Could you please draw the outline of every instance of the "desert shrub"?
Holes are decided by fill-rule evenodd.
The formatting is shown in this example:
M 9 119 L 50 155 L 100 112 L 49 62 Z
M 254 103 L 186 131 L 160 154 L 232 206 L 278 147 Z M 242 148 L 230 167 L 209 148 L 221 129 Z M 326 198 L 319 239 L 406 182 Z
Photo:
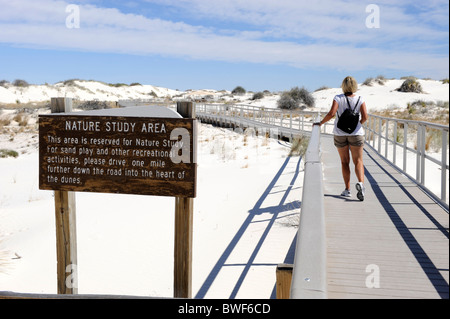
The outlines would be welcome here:
M 278 108 L 290 110 L 297 109 L 299 106 L 299 101 L 294 99 L 287 90 L 285 93 L 284 91 L 277 102 L 277 104 Z
M 0 86 L 5 87 L 7 87 L 8 84 L 10 84 L 10 82 L 6 80 L 1 80 L 0 82 Z
M 302 88 L 294 87 L 290 91 L 284 92 L 278 101 L 278 107 L 284 109 L 293 109 L 299 107 L 301 103 L 309 107 L 313 107 L 315 104 L 315 100 L 308 90 L 303 87 Z
M 114 108 L 116 107 L 115 102 L 109 101 L 99 101 L 96 100 L 92 101 L 83 101 L 76 107 L 83 110 L 90 110 L 103 109 Z
M 305 105 L 309 107 L 313 107 L 315 104 L 315 100 L 308 90 L 302 87 L 303 88 L 294 87 L 296 88 L 291 89 L 292 94 L 294 98 L 298 99 L 299 101 L 304 103 Z
M 410 79 L 418 80 L 417 79 L 417 77 L 413 76 L 404 76 L 399 79 L 405 80 Z
M 258 93 L 254 93 L 251 99 L 251 100 L 255 100 L 264 98 L 264 93 L 262 92 L 256 92 Z
M 16 151 L 8 149 L 0 149 L 0 158 L 13 157 L 15 158 L 18 157 L 19 154 Z
M 131 83 L 130 86 L 140 86 L 143 85 L 137 82 L 133 82 L 135 83 Z
M 362 85 L 371 86 L 372 86 L 373 82 L 373 78 L 371 77 L 367 78 L 362 84 Z
M 386 79 L 383 75 L 378 75 L 375 80 L 379 85 L 384 85 L 387 80 Z
M 19 79 L 16 79 L 13 83 L 14 86 L 19 87 L 28 87 L 29 85 L 29 83 L 27 81 Z
M 114 87 L 119 87 L 128 86 L 127 84 L 123 83 L 108 83 L 109 86 Z
M 449 79 L 447 78 L 440 81 L 444 84 L 449 84 Z M 0 84 L 1 86 L 1 82 Z
M 372 86 L 374 82 L 375 82 L 380 85 L 384 85 L 387 80 L 386 79 L 383 75 L 378 75 L 375 79 L 371 77 L 367 78 L 361 85 Z
M 75 81 L 80 81 L 82 80 L 78 79 L 74 78 L 76 79 L 69 79 L 62 82 L 65 86 L 72 86 L 76 85 Z
M 246 93 L 246 90 L 241 86 L 237 86 L 237 87 L 233 89 L 232 94 L 241 95 L 242 95 Z
M 422 93 L 423 91 L 421 85 L 416 79 L 412 78 L 407 78 L 402 84 L 397 90 L 397 91 L 401 92 L 405 92 Z
M 449 101 L 436 101 L 436 106 L 440 108 L 447 109 L 448 111 L 449 107 Z
M 317 92 L 322 90 L 326 90 L 330 88 L 327 86 L 322 86 L 320 87 L 313 92 Z

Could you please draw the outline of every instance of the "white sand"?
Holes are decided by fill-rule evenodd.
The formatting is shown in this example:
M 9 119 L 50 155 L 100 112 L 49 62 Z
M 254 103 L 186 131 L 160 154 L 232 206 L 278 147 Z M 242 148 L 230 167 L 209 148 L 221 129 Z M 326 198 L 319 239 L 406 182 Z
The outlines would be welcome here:
M 273 188 L 266 190 L 280 168 L 287 159 L 288 147 L 275 141 L 256 137 L 248 137 L 245 142 L 243 136 L 228 130 L 214 128 L 208 125 L 201 125 L 199 150 L 198 183 L 198 195 L 194 204 L 194 256 L 193 295 L 202 290 L 202 298 L 229 298 L 246 264 L 255 250 L 260 249 L 235 298 L 271 298 L 275 276 L 275 265 L 284 261 L 291 242 L 295 236 L 296 228 L 288 225 L 295 223 L 294 215 L 299 213 L 300 188 L 302 181 L 301 173 L 297 169 L 298 157 L 291 159 Z M 77 193 L 77 228 L 79 269 L 79 293 L 144 295 L 172 297 L 173 280 L 174 199 L 163 197 L 85 193 Z M 36 293 L 56 293 L 56 264 L 53 191 L 38 190 L 38 154 L 36 141 L 21 150 L 26 153 L 16 158 L 1 159 L 0 174 L 1 178 L 0 217 L 0 250 L 7 265 L 0 265 L 0 290 Z M 224 265 L 214 267 L 243 223 L 246 227 L 240 240 L 236 240 Z M 275 213 L 277 218 L 270 230 L 263 245 L 257 243 Z M 211 287 L 203 284 L 208 276 L 214 277 Z M 294 174 L 298 174 L 293 190 L 290 186 Z M 16 143 L 25 136 L 15 135 Z M 8 141 L 2 141 L 2 147 L 8 147 Z M 249 216 L 252 222 L 244 223 Z M 276 210 L 281 201 L 281 211 Z
M 219 100 L 234 101 L 238 103 L 273 108 L 277 107 L 278 93 L 270 94 L 259 100 L 252 101 L 253 92 L 242 95 L 233 95 L 229 92 L 210 90 L 190 90 L 185 92 L 148 85 L 144 85 L 113 87 L 101 82 L 91 81 L 76 81 L 70 85 L 64 85 L 60 83 L 53 85 L 31 85 L 25 88 L 20 88 L 10 85 L 6 87 L 0 87 L 0 103 L 27 103 L 47 101 L 52 97 L 70 97 L 83 101 L 91 100 L 110 101 L 117 101 L 121 99 L 152 99 L 155 95 L 159 98 L 171 97 L 178 99 L 200 99 L 209 96 L 211 102 Z M 407 104 L 417 100 L 430 101 L 449 101 L 449 85 L 436 80 L 418 80 L 423 89 L 424 93 L 406 93 L 395 91 L 400 87 L 404 80 L 387 80 L 384 85 L 375 83 L 371 86 L 359 85 L 358 93 L 364 97 L 369 112 L 384 109 L 406 108 Z M 340 89 L 336 88 L 317 91 L 312 93 L 316 100 L 316 109 L 323 111 L 329 109 L 334 95 L 342 93 Z
M 289 148 L 281 142 L 255 137 L 244 137 L 228 130 L 201 125 L 199 136 L 198 196 L 194 204 L 193 296 L 201 298 L 270 298 L 274 291 L 276 264 L 284 262 L 296 231 L 295 224 L 299 209 L 303 177 L 298 157 L 286 158 Z M 143 295 L 171 297 L 173 280 L 174 199 L 163 197 L 85 193 L 77 193 L 77 220 L 79 293 Z M 20 154 L 18 158 L 0 158 L 0 291 L 35 293 L 56 293 L 56 260 L 53 192 L 38 190 L 38 148 L 36 133 L 0 134 L 0 148 L 16 149 Z M 68 96 L 88 100 L 93 98 L 115 100 L 125 98 L 148 98 L 148 92 L 153 91 L 159 96 L 177 96 L 184 92 L 149 86 L 110 88 L 102 83 L 81 81 L 76 83 L 85 89 L 58 86 L 34 86 L 24 89 L 0 87 L 0 103 L 43 101 L 55 96 Z M 361 86 L 358 93 L 365 96 L 369 110 L 406 107 L 406 103 L 418 100 L 449 101 L 449 86 L 438 81 L 421 81 L 425 94 L 395 92 L 403 80 L 390 80 L 383 86 L 375 84 L 371 87 Z M 318 109 L 327 111 L 334 95 L 340 93 L 339 88 L 314 92 Z M 276 107 L 277 95 L 251 102 L 248 95 L 240 98 L 241 103 Z M 3 111 L 0 116 L 12 116 L 12 111 Z M 18 123 L 12 122 L 10 126 L 18 127 Z M 209 94 L 223 94 L 209 91 L 205 92 Z

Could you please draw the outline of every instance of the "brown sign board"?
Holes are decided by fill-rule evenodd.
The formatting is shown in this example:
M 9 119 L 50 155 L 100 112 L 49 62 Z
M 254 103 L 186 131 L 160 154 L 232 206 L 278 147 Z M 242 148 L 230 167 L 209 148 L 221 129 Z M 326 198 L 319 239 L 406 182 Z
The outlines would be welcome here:
M 170 196 L 187 197 L 196 198 L 196 120 L 185 118 L 159 118 L 145 117 L 73 115 L 74 113 L 39 115 L 39 188 L 45 190 L 54 190 Z

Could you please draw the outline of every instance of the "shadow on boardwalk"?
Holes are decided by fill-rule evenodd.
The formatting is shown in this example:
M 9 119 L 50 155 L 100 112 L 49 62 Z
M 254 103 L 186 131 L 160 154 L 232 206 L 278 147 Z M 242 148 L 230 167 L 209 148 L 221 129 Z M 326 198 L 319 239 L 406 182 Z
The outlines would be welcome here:
M 255 264 L 254 261 L 265 241 L 272 227 L 281 213 L 295 208 L 300 209 L 300 201 L 296 201 L 287 203 L 286 200 L 293 187 L 295 182 L 298 177 L 300 170 L 301 157 L 287 157 L 283 164 L 252 209 L 248 211 L 249 214 L 220 257 L 200 288 L 195 298 L 204 298 L 218 275 L 222 268 L 230 265 L 225 263 L 240 241 L 250 224 L 252 223 L 255 216 L 265 213 L 271 214 L 270 219 L 264 231 L 258 241 L 247 262 L 239 265 L 244 267 L 229 297 L 231 299 L 235 298 L 244 280 L 252 266 L 269 266 L 272 264 Z M 264 202 L 275 186 L 291 160 L 297 160 L 296 168 L 289 186 L 284 193 L 278 205 L 267 207 L 263 207 Z M 236 266 L 235 263 L 230 266 Z
M 449 286 L 441 271 L 450 271 L 447 269 L 438 269 L 430 257 L 412 232 L 413 229 L 418 230 L 418 228 L 412 228 L 407 226 L 398 213 L 395 208 L 389 201 L 385 193 L 379 185 L 373 175 L 366 169 L 365 175 L 372 188 L 375 195 L 398 232 L 435 289 L 441 298 L 445 299 L 449 299 Z M 407 197 L 427 218 L 436 228 L 425 228 L 421 230 L 436 230 L 442 233 L 448 240 L 449 236 L 448 228 L 445 228 L 408 190 L 405 186 L 377 162 L 370 153 L 366 152 L 367 156 L 377 165 L 379 169 L 396 183 L 398 187 Z
M 337 195 L 342 191 L 343 183 L 339 157 L 331 136 L 322 136 L 321 140 L 323 153 L 322 159 L 324 163 L 324 196 L 326 211 L 327 243 L 327 266 L 328 298 L 333 299 L 357 298 L 362 299 L 391 298 L 449 298 L 448 270 L 448 211 L 438 204 L 414 182 L 369 147 L 364 147 L 364 159 L 366 194 L 365 202 L 360 202 L 355 198 L 344 198 Z M 368 266 L 377 266 L 378 286 L 373 286 L 366 281 L 376 274 L 368 272 Z

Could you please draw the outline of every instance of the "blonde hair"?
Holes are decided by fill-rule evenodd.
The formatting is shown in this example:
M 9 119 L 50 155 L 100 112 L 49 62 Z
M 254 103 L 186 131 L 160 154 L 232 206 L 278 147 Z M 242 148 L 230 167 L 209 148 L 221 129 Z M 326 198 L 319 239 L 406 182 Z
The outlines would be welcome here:
M 342 82 L 341 87 L 344 93 L 354 93 L 357 91 L 358 87 L 357 81 L 351 76 L 347 76 Z

